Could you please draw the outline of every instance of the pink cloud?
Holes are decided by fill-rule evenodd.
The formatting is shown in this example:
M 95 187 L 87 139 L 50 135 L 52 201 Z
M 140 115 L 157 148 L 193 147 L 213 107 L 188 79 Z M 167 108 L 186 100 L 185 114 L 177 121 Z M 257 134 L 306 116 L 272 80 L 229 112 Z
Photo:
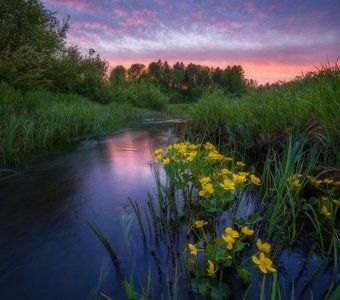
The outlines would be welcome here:
M 256 6 L 253 2 L 246 2 L 245 6 L 247 11 L 252 14 L 258 17 L 259 18 L 264 18 L 265 16 L 264 12 L 262 11 L 257 7 Z
M 80 0 L 57 0 L 58 4 L 61 4 L 68 7 L 72 9 L 81 10 L 82 10 L 86 9 L 90 7 L 90 5 L 84 1 Z M 50 0 L 44 0 L 45 3 L 54 5 L 56 1 Z

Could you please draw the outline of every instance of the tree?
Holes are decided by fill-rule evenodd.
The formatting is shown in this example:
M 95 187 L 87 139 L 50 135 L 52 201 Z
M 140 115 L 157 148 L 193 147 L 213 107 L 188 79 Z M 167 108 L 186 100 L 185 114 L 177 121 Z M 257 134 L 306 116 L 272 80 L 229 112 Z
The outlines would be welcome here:
M 197 86 L 199 70 L 199 66 L 192 63 L 190 63 L 186 68 L 185 79 L 185 83 L 186 83 L 189 90 Z
M 125 83 L 126 79 L 127 72 L 125 68 L 121 65 L 119 65 L 112 69 L 109 79 L 112 86 L 121 86 Z
M 162 79 L 162 71 L 163 65 L 160 59 L 156 62 L 151 62 L 148 67 L 148 72 L 150 75 L 152 80 L 156 81 L 156 82 L 160 83 Z
M 244 87 L 244 72 L 241 66 L 239 65 L 231 67 L 229 66 L 223 71 L 221 79 L 222 85 L 226 90 L 232 93 L 237 93 L 241 92 Z
M 185 67 L 183 63 L 184 62 L 177 62 L 173 65 L 172 72 L 172 76 L 171 81 L 174 88 L 178 89 L 182 89 L 185 77 Z
M 0 79 L 8 82 L 12 85 L 24 91 L 32 89 L 47 87 L 51 85 L 51 81 L 47 76 L 52 65 L 53 59 L 59 55 L 65 45 L 66 33 L 68 29 L 68 18 L 61 26 L 58 20 L 52 12 L 44 8 L 43 4 L 38 0 L 1 0 L 0 19 Z
M 128 70 L 128 76 L 129 80 L 139 80 L 141 78 L 142 74 L 146 72 L 145 66 L 144 64 L 134 63 L 136 64 L 132 64 L 130 68 Z

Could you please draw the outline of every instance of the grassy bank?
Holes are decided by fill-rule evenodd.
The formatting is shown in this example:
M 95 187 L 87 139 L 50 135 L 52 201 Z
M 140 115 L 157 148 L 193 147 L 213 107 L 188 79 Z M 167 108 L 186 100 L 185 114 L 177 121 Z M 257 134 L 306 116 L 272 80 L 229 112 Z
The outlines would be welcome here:
M 340 132 L 339 128 L 340 120 L 340 71 L 338 67 L 324 69 L 315 73 L 307 75 L 303 78 L 278 86 L 274 86 L 265 90 L 256 90 L 240 97 L 233 97 L 220 91 L 205 94 L 195 108 L 191 116 L 192 120 L 190 126 L 192 138 L 206 139 L 216 143 L 227 145 L 234 149 L 243 149 L 250 154 L 256 154 L 256 159 L 260 153 L 266 154 L 269 149 L 283 149 L 289 140 L 305 140 L 307 147 L 314 148 L 321 154 L 320 158 L 323 163 L 339 167 L 340 156 L 339 151 Z
M 91 136 L 105 135 L 125 126 L 127 122 L 147 118 L 158 118 L 167 116 L 163 113 L 135 108 L 129 105 L 113 103 L 106 105 L 99 104 L 77 95 L 70 95 L 54 94 L 46 91 L 36 92 L 31 92 L 23 96 L 5 84 L 0 84 L 0 167 L 11 167 L 22 161 L 30 158 L 44 149 L 51 149 L 55 146 L 73 142 Z

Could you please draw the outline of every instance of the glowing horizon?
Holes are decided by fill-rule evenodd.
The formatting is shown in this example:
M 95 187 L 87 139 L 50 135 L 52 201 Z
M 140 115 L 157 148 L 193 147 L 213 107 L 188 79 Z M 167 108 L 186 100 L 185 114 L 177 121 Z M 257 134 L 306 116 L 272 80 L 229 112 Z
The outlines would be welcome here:
M 329 63 L 334 64 L 340 54 L 340 1 L 330 0 L 318 1 L 314 0 L 306 1 L 284 0 L 279 2 L 254 0 L 243 1 L 229 0 L 196 1 L 136 0 L 125 1 L 117 0 L 96 1 L 92 0 L 45 0 L 43 4 L 61 19 L 71 15 L 70 30 L 68 34 L 68 43 L 78 45 L 85 54 L 92 47 L 101 57 L 109 62 L 111 67 L 120 64 L 127 67 L 134 63 L 142 63 L 147 66 L 150 62 L 159 60 L 166 61 L 171 65 L 178 61 L 187 64 L 191 62 L 197 64 L 223 68 L 229 65 L 241 65 L 245 71 L 246 78 L 252 78 L 260 83 L 281 81 L 286 81 L 309 71 L 314 71 L 316 66 Z

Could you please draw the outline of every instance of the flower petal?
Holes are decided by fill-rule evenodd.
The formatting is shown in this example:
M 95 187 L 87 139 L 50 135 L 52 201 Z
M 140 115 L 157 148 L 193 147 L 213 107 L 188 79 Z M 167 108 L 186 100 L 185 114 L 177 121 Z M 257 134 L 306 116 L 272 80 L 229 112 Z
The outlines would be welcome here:
M 267 270 L 265 266 L 261 265 L 259 265 L 260 270 L 265 274 L 267 274 Z
M 256 264 L 260 264 L 260 262 L 258 258 L 254 255 L 252 257 L 252 261 Z

